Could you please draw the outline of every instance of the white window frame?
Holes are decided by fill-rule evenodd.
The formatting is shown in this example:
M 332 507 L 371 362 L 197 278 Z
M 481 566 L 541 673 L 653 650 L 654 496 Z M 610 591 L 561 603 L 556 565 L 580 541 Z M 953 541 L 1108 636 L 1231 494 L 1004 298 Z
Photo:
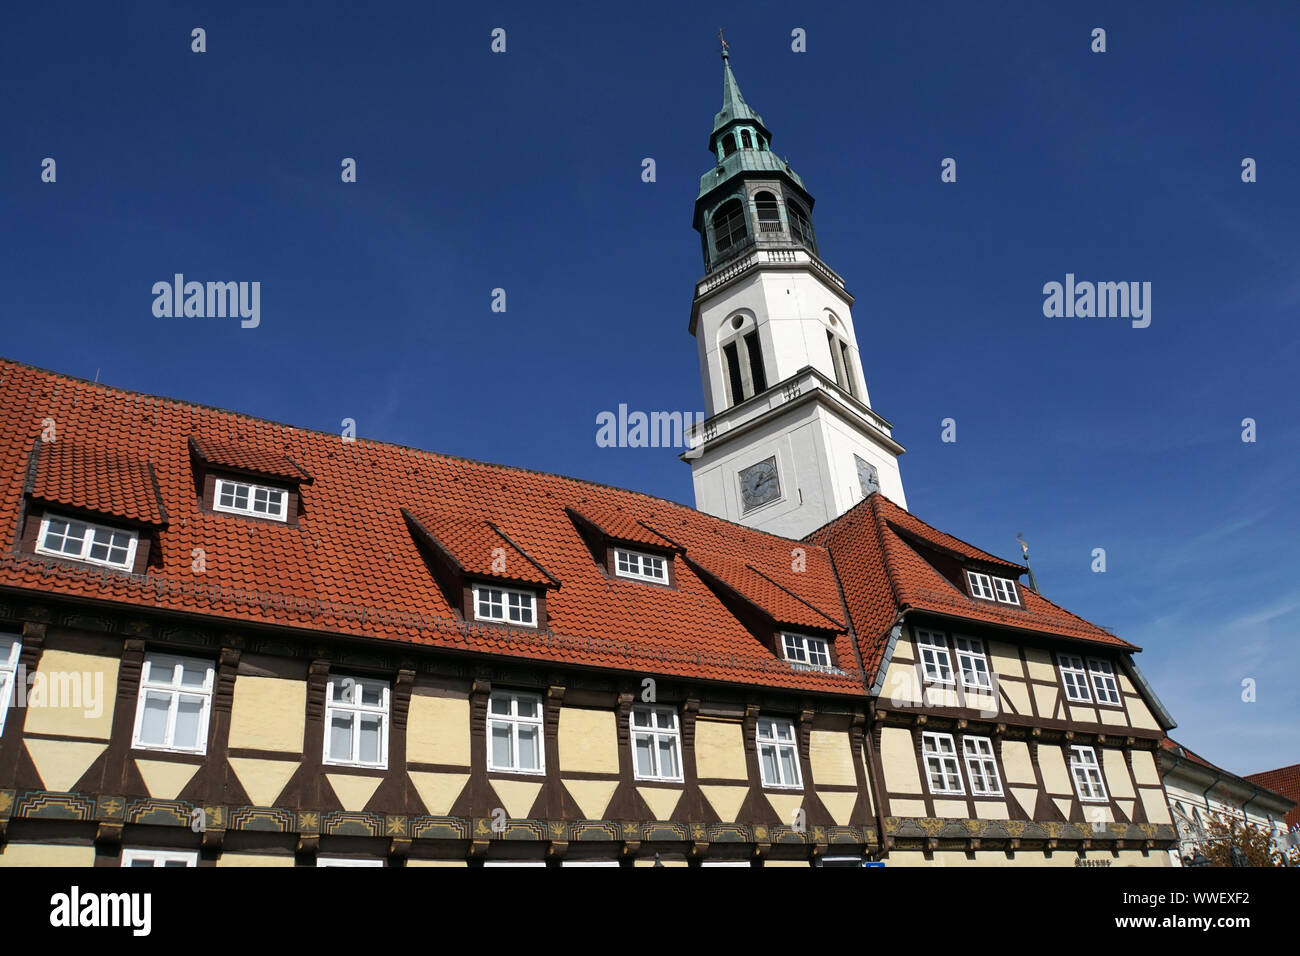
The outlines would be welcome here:
M 282 486 L 268 485 L 231 478 L 216 478 L 212 506 L 214 511 L 283 522 L 287 522 L 290 491 Z M 259 511 L 253 506 L 258 492 L 267 493 L 268 499 L 271 493 L 280 494 L 280 506 L 278 511 Z M 228 485 L 232 490 L 232 498 L 236 497 L 235 489 L 245 489 L 248 502 L 247 506 L 242 508 L 236 505 L 222 505 L 221 500 L 223 490 Z
M 472 590 L 473 611 L 475 620 L 524 627 L 538 627 L 537 597 L 534 592 L 488 584 L 474 584 Z M 490 613 L 486 615 L 482 612 L 480 595 L 484 592 L 495 592 L 500 594 L 500 601 L 493 601 L 489 599 L 488 604 L 499 603 L 501 607 L 500 616 Z M 520 603 L 520 607 L 526 606 L 530 617 L 529 621 L 511 620 L 512 598 L 526 599 Z
M 391 703 L 391 687 L 387 681 L 339 674 L 330 674 L 325 691 L 325 711 L 322 761 L 323 765 L 386 770 L 390 725 Z M 330 752 L 332 722 L 336 713 L 350 715 L 352 719 L 352 732 L 351 751 L 358 759 L 346 760 L 331 757 Z M 379 717 L 379 759 L 375 763 L 359 760 L 362 716 Z M 381 703 L 377 705 L 362 703 L 365 688 L 381 689 Z M 335 686 L 351 693 L 352 700 L 335 700 Z
M 669 583 L 668 559 L 661 555 L 621 548 L 614 548 L 615 576 L 665 585 Z
M 1113 664 L 1107 660 L 1096 658 L 1088 658 L 1087 664 L 1092 690 L 1096 701 L 1099 705 L 1115 707 L 1122 707 L 1122 698 Z
M 672 707 L 639 704 L 633 706 L 629 714 L 629 723 L 634 779 L 663 782 L 684 782 L 681 740 L 681 725 L 676 709 Z M 651 755 L 655 773 L 642 775 L 637 759 L 637 738 L 649 738 L 651 745 Z M 659 764 L 659 747 L 662 740 L 670 740 L 673 748 L 677 771 L 675 775 L 664 775 Z M 651 722 L 649 726 L 638 726 L 635 719 L 638 713 L 649 714 Z M 661 726 L 661 720 L 664 716 L 671 720 L 671 726 Z
M 1071 745 L 1070 751 L 1069 765 L 1075 788 L 1081 802 L 1096 803 L 1105 803 L 1109 801 L 1100 764 L 1093 746 Z
M 0 633 L 0 679 L 3 683 L 0 687 L 0 735 L 3 732 L 9 706 L 14 696 L 18 675 L 18 664 L 21 657 L 22 644 L 20 635 L 9 633 Z M 27 691 L 24 686 L 21 692 Z
M 545 775 L 545 753 L 544 702 L 540 693 L 528 691 L 493 690 L 489 697 L 486 724 L 487 765 L 489 772 L 526 774 L 540 776 Z M 537 727 L 538 767 L 533 769 L 519 768 L 519 731 L 521 726 Z M 511 730 L 511 753 L 514 766 L 497 766 L 493 761 L 493 727 L 495 723 L 507 724 Z M 536 718 L 520 716 L 518 704 L 523 697 L 536 701 Z M 503 698 L 510 699 L 510 713 L 506 715 L 493 713 L 492 701 Z
M 967 570 L 966 573 L 971 593 L 974 597 L 991 601 L 995 599 L 990 576 L 983 573 Z
M 982 639 L 960 635 L 954 635 L 953 640 L 957 661 L 957 670 L 960 675 L 963 688 L 983 692 L 991 692 L 993 688 L 992 670 Z M 967 679 L 969 675 L 982 676 L 984 682 L 973 682 Z
M 915 641 L 918 653 L 918 661 L 922 666 L 922 674 L 926 684 L 955 685 L 956 679 L 948 649 L 946 634 L 939 632 L 917 629 Z
M 1001 603 L 1019 606 L 1020 604 L 1016 582 L 1007 578 L 991 577 L 996 600 Z
M 995 751 L 990 737 L 963 736 L 962 751 L 973 796 L 1003 796 L 1003 791 L 998 770 Z M 980 780 L 991 781 L 991 787 L 980 785 Z
M 767 717 L 759 715 L 755 726 L 756 744 L 762 786 L 768 788 L 798 790 L 803 790 L 797 729 L 789 718 Z M 773 780 L 769 779 L 763 759 L 763 751 L 764 747 L 772 749 L 775 758 L 773 762 L 776 772 L 777 779 Z M 794 780 L 784 780 L 782 753 L 788 749 L 793 755 Z M 770 724 L 772 732 L 764 735 L 763 728 L 765 723 Z M 789 729 L 789 738 L 783 738 L 780 733 L 781 729 Z
M 164 866 L 168 862 L 183 862 L 186 867 L 197 867 L 197 851 L 185 851 L 146 849 L 129 849 L 123 848 L 120 864 L 123 868 L 135 866 L 136 861 L 150 861 L 150 865 L 156 868 Z
M 928 793 L 938 795 L 965 795 L 960 762 L 953 734 L 926 731 L 922 735 L 922 753 Z M 944 782 L 942 787 L 936 789 L 933 777 L 936 773 Z M 951 785 L 955 779 L 955 788 Z
M 121 570 L 130 570 L 134 567 L 139 537 L 139 532 L 116 526 L 106 525 L 53 513 L 45 513 L 42 518 L 35 548 L 35 553 Z M 85 529 L 82 535 L 82 546 L 79 553 L 74 554 L 48 547 L 44 544 L 52 521 L 62 522 L 69 526 L 79 526 Z M 93 557 L 90 553 L 99 533 L 111 535 L 122 535 L 128 536 L 126 559 L 121 563 Z
M 1058 666 L 1061 673 L 1063 686 L 1065 690 L 1067 701 L 1075 703 L 1093 703 L 1089 683 L 1089 677 L 1083 657 L 1072 654 L 1058 652 L 1057 656 Z
M 827 639 L 791 632 L 781 632 L 782 653 L 785 660 L 805 668 L 821 671 L 834 671 L 830 649 L 830 643 Z
M 385 865 L 383 859 L 346 857 L 316 856 L 316 867 L 346 868 L 359 867 L 381 867 Z
M 131 748 L 142 750 L 206 755 L 213 698 L 215 664 L 210 660 L 160 652 L 147 655 L 142 666 Z M 149 692 L 170 694 L 167 723 L 163 744 L 145 743 L 140 737 Z M 200 712 L 196 746 L 192 748 L 178 747 L 173 744 L 180 696 L 203 698 L 203 706 Z M 176 668 L 191 665 L 205 668 L 205 680 L 202 687 L 190 687 L 179 683 Z M 170 665 L 171 675 L 167 682 L 157 678 L 164 665 Z

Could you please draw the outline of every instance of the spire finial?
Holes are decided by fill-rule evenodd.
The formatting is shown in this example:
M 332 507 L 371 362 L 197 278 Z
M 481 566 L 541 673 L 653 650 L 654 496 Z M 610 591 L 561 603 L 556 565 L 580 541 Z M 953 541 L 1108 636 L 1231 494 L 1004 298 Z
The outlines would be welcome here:
M 729 45 L 723 36 L 723 28 L 720 27 L 716 35 L 720 42 L 721 46 L 721 54 L 724 60 L 729 57 L 728 49 L 729 51 Z

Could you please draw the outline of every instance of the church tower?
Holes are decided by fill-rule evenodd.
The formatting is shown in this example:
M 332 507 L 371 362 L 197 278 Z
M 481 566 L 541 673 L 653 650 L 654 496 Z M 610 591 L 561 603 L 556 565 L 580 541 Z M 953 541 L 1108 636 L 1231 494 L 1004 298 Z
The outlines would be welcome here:
M 706 275 L 696 284 L 689 329 L 697 341 L 707 418 L 690 432 L 691 448 L 682 456 L 692 467 L 697 509 L 766 531 L 799 538 L 840 515 L 874 489 L 906 508 L 898 460 L 905 449 L 891 437 L 891 424 L 871 409 L 852 312 L 853 300 L 840 276 L 821 260 L 812 219 L 813 199 L 799 176 L 770 149 L 771 133 L 742 96 L 723 45 L 723 108 L 716 115 L 708 144 L 716 163 L 702 178 L 694 212 L 694 227 L 701 235 Z

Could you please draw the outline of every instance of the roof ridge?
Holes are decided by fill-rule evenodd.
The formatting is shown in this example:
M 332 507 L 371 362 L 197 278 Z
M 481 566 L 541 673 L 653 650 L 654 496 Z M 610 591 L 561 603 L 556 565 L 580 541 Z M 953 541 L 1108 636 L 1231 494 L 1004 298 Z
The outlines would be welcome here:
M 774 541 L 799 542 L 803 539 L 784 537 L 701 511 L 683 503 L 644 492 L 586 478 L 438 452 L 396 442 L 356 436 L 354 443 L 408 451 L 434 459 L 464 463 L 504 471 L 560 479 L 588 486 L 631 495 L 691 512 Z M 101 392 L 111 392 L 235 416 L 248 421 L 338 439 L 337 433 L 256 416 L 217 406 L 109 385 L 47 369 L 0 355 L 0 370 L 6 364 L 38 373 L 64 381 L 90 387 Z

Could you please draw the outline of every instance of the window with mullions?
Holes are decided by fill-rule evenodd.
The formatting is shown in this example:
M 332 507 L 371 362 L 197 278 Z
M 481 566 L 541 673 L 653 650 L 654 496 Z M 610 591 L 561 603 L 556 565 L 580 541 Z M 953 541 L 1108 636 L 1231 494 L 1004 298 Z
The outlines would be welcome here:
M 989 574 L 966 571 L 967 577 L 970 585 L 971 593 L 974 597 L 989 600 L 995 599 Z
M 793 724 L 789 719 L 758 717 L 756 739 L 762 785 L 767 787 L 797 789 L 802 788 L 797 741 Z
M 1082 657 L 1065 654 L 1058 654 L 1058 661 L 1068 701 L 1082 703 L 1091 703 L 1092 699 L 1088 687 L 1088 681 Z
M 487 727 L 488 749 L 488 769 L 492 771 L 544 774 L 543 729 L 543 716 L 542 701 L 539 693 L 494 691 L 490 695 Z
M 818 669 L 829 670 L 832 666 L 828 641 L 824 639 L 791 633 L 783 633 L 782 637 L 784 656 L 787 661 Z
M 331 675 L 326 690 L 327 709 L 323 764 L 386 769 L 390 702 L 390 687 L 386 681 Z
M 289 495 L 285 489 L 226 479 L 216 479 L 213 510 L 285 522 L 288 516 L 287 506 Z
M 917 631 L 916 643 L 922 663 L 924 679 L 928 683 L 955 684 L 945 636 L 937 632 Z
M 992 581 L 997 602 L 1020 605 L 1016 583 L 1010 579 L 993 576 Z
M 19 688 L 16 692 L 17 668 L 21 653 L 21 642 L 18 636 L 0 634 L 0 733 L 3 733 L 8 708 L 15 693 L 24 693 L 26 688 Z
M 968 689 L 987 691 L 992 690 L 992 680 L 988 661 L 983 643 L 980 639 L 954 635 L 954 645 L 963 686 Z
M 35 549 L 36 553 L 51 555 L 119 569 L 131 569 L 134 564 L 139 534 L 120 529 L 52 515 L 43 516 Z
M 1070 767 L 1076 790 L 1081 801 L 1088 802 L 1104 802 L 1108 799 L 1100 768 L 1094 749 L 1088 746 L 1070 746 Z
M 929 792 L 933 794 L 965 794 L 953 736 L 945 733 L 924 732 L 922 736 L 923 740 L 923 758 L 926 770 Z
M 473 591 L 476 620 L 535 626 L 537 621 L 536 608 L 536 596 L 530 592 L 479 585 L 475 585 Z
M 680 782 L 682 778 L 680 752 L 680 730 L 676 712 L 673 708 L 637 705 L 632 708 L 630 715 L 630 726 L 635 778 L 641 780 Z
M 212 700 L 214 665 L 209 661 L 163 654 L 147 656 L 142 666 L 141 681 L 132 746 L 137 749 L 173 751 L 202 754 L 206 753 L 207 734 Z
M 633 578 L 663 584 L 668 584 L 668 575 L 666 559 L 661 556 L 621 549 L 615 549 L 616 574 L 621 577 Z
M 999 796 L 1003 794 L 992 742 L 989 737 L 963 737 L 963 751 L 973 796 Z
M 1098 659 L 1089 659 L 1088 664 L 1093 689 L 1098 703 L 1121 707 L 1121 698 L 1113 666 L 1109 661 Z

